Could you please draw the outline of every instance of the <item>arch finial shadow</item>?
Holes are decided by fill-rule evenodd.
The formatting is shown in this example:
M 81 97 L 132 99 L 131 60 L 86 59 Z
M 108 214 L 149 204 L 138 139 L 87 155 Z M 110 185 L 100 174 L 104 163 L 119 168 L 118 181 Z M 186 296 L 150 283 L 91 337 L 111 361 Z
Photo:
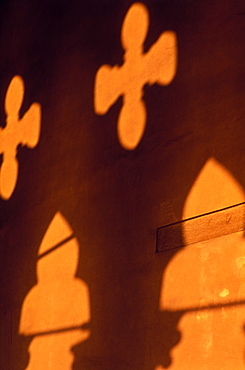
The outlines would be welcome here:
M 168 265 L 163 275 L 160 302 L 160 310 L 179 314 L 180 319 L 177 327 L 182 335 L 182 340 L 172 351 L 173 360 L 168 369 L 177 370 L 185 362 L 184 369 L 195 368 L 201 368 L 203 362 L 213 368 L 217 368 L 223 364 L 231 368 L 242 369 L 244 365 L 243 356 L 244 340 L 239 323 L 244 323 L 245 285 L 245 277 L 243 272 L 245 249 L 245 239 L 242 231 L 222 236 L 197 243 L 193 243 L 193 233 L 202 233 L 201 229 L 187 227 L 187 222 L 182 222 L 182 232 L 185 248 L 179 249 Z M 237 204 L 245 204 L 245 193 L 242 187 L 232 174 L 214 158 L 209 158 L 205 164 L 194 182 L 185 202 L 183 210 L 183 220 L 193 218 L 193 225 L 198 216 L 207 214 Z M 244 213 L 240 213 L 241 223 L 244 223 Z M 231 356 L 233 349 L 237 347 L 236 356 Z M 213 217 L 219 218 L 219 213 L 216 212 Z M 220 356 L 221 352 L 225 354 L 221 360 Z M 213 224 L 211 217 L 209 223 Z M 226 222 L 230 222 L 229 216 Z M 160 370 L 159 366 L 154 370 Z
M 71 350 L 72 346 L 86 340 L 90 334 L 90 330 L 87 325 L 90 320 L 90 301 L 88 287 L 82 280 L 75 277 L 79 259 L 79 245 L 70 226 L 60 212 L 57 212 L 50 224 L 39 247 L 37 265 L 37 285 L 33 287 L 26 297 L 23 303 L 19 328 L 19 334 L 26 336 L 30 336 L 33 338 L 29 346 L 30 360 L 26 369 L 31 370 L 54 368 L 71 370 L 74 359 Z

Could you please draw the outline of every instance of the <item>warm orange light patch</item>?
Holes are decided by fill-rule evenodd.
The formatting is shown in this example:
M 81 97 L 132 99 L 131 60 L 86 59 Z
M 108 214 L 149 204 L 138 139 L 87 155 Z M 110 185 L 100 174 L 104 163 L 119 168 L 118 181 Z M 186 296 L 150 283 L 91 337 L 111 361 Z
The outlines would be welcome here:
M 119 96 L 123 96 L 123 106 L 119 115 L 118 122 L 118 137 L 121 144 L 125 149 L 132 150 L 138 145 L 143 135 L 145 129 L 147 112 L 145 105 L 142 99 L 143 95 L 143 88 L 145 84 L 152 85 L 156 83 L 163 85 L 168 85 L 173 79 L 176 73 L 177 63 L 177 47 L 176 34 L 170 30 L 163 33 L 147 53 L 143 53 L 143 46 L 149 27 L 149 17 L 147 9 L 142 3 L 134 3 L 130 8 L 127 13 L 122 26 L 121 38 L 123 49 L 125 50 L 124 59 L 124 63 L 122 67 L 116 66 L 103 65 L 98 71 L 96 75 L 94 97 L 95 113 L 104 115 L 115 102 Z
M 182 334 L 182 342 L 172 351 L 173 363 L 168 369 L 172 370 L 207 369 L 240 370 L 244 369 L 244 305 L 239 303 L 245 301 L 245 241 L 243 231 L 223 236 L 207 241 L 189 245 L 178 252 L 166 269 L 163 280 L 160 302 L 160 310 L 183 311 L 183 316 L 178 327 Z M 205 165 L 194 184 L 187 198 L 183 213 L 183 218 L 188 218 L 245 201 L 245 194 L 241 186 L 227 170 L 215 160 L 211 158 Z M 188 245 L 188 232 L 184 228 L 183 237 Z M 160 366 L 154 370 L 164 370 Z M 196 231 L 202 233 L 202 229 Z
M 182 219 L 185 219 L 231 206 L 245 201 L 245 194 L 243 189 L 234 178 L 229 171 L 213 158 L 210 158 L 205 164 L 193 185 L 187 197 L 184 208 Z
M 53 370 L 57 369 L 67 370 L 71 370 L 74 360 L 71 348 L 84 340 L 84 334 L 82 330 L 75 330 L 71 331 L 58 333 L 52 335 L 36 336 L 32 341 L 29 347 L 30 359 L 29 363 L 25 370 Z
M 71 347 L 76 344 L 87 339 L 90 334 L 90 330 L 81 327 L 90 321 L 90 304 L 88 287 L 82 280 L 75 277 L 77 267 L 79 258 L 79 246 L 77 240 L 73 235 L 70 227 L 62 215 L 58 212 L 53 219 L 43 239 L 38 252 L 39 258 L 37 265 L 37 272 L 38 282 L 29 293 L 25 299 L 22 309 L 19 331 L 22 335 L 33 335 L 35 336 L 29 348 L 30 356 L 30 361 L 27 369 L 64 369 L 69 370 L 73 361 L 73 357 L 70 351 Z
M 18 174 L 18 162 L 16 158 L 17 151 L 17 147 L 20 143 L 23 147 L 25 145 L 31 148 L 35 147 L 38 142 L 40 133 L 41 113 L 41 106 L 37 103 L 33 103 L 25 114 L 20 120 L 19 113 L 24 97 L 24 82 L 20 76 L 14 76 L 10 83 L 6 94 L 5 103 L 5 111 L 7 116 L 6 121 L 6 126 L 4 129 L 0 128 L 0 153 L 3 154 L 3 161 L 0 176 L 0 194 L 2 198 L 9 199 L 14 191 L 16 185 Z

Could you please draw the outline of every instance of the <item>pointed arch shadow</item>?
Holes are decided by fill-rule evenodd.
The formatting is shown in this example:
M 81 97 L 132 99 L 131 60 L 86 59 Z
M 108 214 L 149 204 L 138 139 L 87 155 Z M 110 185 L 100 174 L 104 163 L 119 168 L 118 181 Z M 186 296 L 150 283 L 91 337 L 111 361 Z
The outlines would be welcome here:
M 178 343 L 179 347 L 172 348 L 175 360 L 157 366 L 155 370 L 159 370 L 163 368 L 177 369 L 184 360 L 186 370 L 192 366 L 199 368 L 204 362 L 216 367 L 220 365 L 220 351 L 231 353 L 233 347 L 239 348 L 234 356 L 224 356 L 230 367 L 243 368 L 242 356 L 244 345 L 244 339 L 240 329 L 244 318 L 245 292 L 244 276 L 242 272 L 245 249 L 244 231 L 245 211 L 245 193 L 243 188 L 230 172 L 221 165 L 215 159 L 210 158 L 200 172 L 188 194 L 183 209 L 183 221 L 160 229 L 162 232 L 159 239 L 162 246 L 159 251 L 164 253 L 172 248 L 178 248 L 163 274 L 160 302 L 160 307 L 164 314 L 175 314 L 179 321 L 175 327 L 181 330 L 183 341 Z M 229 335 L 224 335 L 222 329 L 225 321 Z M 172 245 L 165 240 L 172 237 Z
M 70 370 L 74 359 L 71 349 L 74 344 L 84 341 L 89 337 L 90 333 L 89 325 L 90 315 L 90 304 L 89 291 L 87 286 L 82 280 L 75 277 L 79 256 L 79 247 L 78 242 L 71 228 L 66 220 L 59 211 L 57 212 L 50 223 L 42 241 L 38 251 L 37 268 L 37 284 L 30 291 L 23 302 L 19 327 L 19 333 L 23 336 L 32 338 L 29 347 L 30 360 L 26 369 L 60 368 Z

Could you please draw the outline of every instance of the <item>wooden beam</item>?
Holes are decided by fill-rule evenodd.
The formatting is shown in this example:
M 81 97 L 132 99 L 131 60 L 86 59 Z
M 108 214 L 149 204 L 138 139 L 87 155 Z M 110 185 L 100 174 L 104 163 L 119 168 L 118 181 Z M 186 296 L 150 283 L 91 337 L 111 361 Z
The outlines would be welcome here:
M 157 229 L 157 252 L 162 252 L 169 250 L 212 239 L 225 235 L 227 235 L 245 230 L 245 203 L 241 203 L 239 204 L 222 209 L 181 221 L 171 224 L 163 226 Z

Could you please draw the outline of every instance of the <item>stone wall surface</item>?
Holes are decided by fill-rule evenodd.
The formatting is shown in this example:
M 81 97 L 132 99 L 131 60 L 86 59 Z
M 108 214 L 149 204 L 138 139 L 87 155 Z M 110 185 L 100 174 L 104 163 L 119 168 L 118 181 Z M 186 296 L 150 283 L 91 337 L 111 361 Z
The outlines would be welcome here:
M 245 332 L 245 282 L 244 205 L 245 200 L 244 109 L 244 0 L 146 0 L 137 3 L 130 0 L 10 0 L 0 1 L 0 283 L 0 370 L 164 370 L 244 370 Z M 160 241 L 159 230 L 166 230 Z

